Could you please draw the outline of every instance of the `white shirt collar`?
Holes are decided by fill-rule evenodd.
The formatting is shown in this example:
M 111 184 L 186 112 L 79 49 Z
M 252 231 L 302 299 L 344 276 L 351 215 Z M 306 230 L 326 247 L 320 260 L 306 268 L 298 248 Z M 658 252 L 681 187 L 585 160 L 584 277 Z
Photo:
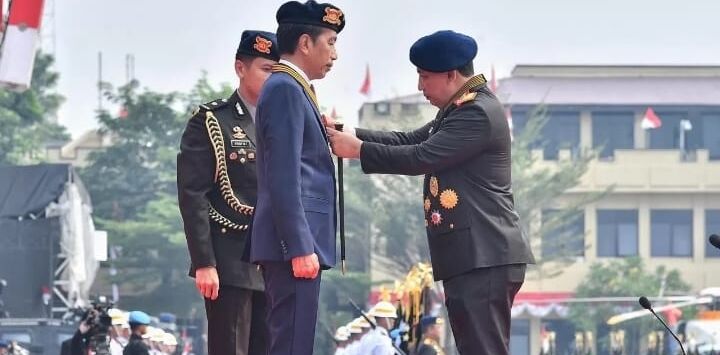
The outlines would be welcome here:
M 246 109 L 250 112 L 248 112 L 254 124 L 255 121 L 256 109 L 256 106 L 250 104 L 240 93 L 239 87 L 237 90 L 236 88 L 236 92 L 240 100 L 244 104 Z
M 309 85 L 310 81 L 308 77 L 305 72 L 296 65 L 293 63 L 285 59 L 280 59 L 279 63 L 284 64 L 288 66 L 300 74 L 303 79 L 304 79 Z

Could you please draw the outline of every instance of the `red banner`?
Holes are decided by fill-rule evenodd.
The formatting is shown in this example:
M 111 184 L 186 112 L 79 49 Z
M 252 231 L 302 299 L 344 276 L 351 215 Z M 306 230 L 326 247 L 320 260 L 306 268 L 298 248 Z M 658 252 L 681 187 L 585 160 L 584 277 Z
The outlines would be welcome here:
M 11 7 L 9 10 L 9 26 L 24 26 L 39 29 L 41 24 L 44 0 L 13 0 L 11 3 Z

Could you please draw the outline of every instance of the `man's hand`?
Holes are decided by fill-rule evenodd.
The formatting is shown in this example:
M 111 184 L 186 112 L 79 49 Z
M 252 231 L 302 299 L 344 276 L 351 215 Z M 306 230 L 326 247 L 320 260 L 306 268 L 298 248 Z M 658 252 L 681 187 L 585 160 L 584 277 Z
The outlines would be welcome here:
M 219 292 L 219 279 L 216 268 L 212 266 L 206 267 L 197 269 L 195 273 L 195 280 L 196 286 L 202 296 L 211 300 L 217 299 Z
M 326 128 L 332 128 L 334 129 L 337 122 L 335 119 L 327 115 L 323 114 L 321 115 L 323 123 Z
M 320 268 L 318 259 L 317 254 L 313 253 L 313 254 L 305 256 L 296 257 L 292 259 L 292 265 L 293 273 L 294 277 L 299 278 L 315 279 L 319 272 Z
M 360 150 L 363 142 L 351 133 L 338 131 L 328 126 L 327 131 L 331 143 L 332 151 L 337 157 L 356 159 L 360 157 Z

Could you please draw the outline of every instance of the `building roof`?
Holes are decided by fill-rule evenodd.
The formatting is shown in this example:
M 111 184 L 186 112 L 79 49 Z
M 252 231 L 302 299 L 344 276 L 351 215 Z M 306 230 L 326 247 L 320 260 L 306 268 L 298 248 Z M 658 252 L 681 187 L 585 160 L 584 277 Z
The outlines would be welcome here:
M 514 69 L 511 77 L 500 80 L 498 95 L 503 102 L 512 105 L 533 105 L 541 103 L 552 105 L 720 105 L 720 66 L 558 66 L 554 65 L 536 66 L 520 65 Z
M 389 98 L 381 100 L 375 100 L 370 102 L 366 102 L 365 104 L 386 103 L 414 104 L 421 104 L 425 103 L 429 105 L 430 104 L 426 99 L 422 93 L 415 93 L 411 94 Z

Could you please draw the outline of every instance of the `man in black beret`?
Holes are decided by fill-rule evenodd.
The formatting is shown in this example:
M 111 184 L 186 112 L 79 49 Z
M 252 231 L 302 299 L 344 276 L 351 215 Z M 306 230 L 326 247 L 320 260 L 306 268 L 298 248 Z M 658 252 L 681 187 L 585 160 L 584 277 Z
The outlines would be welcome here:
M 332 160 L 314 89 L 310 81 L 324 78 L 337 58 L 335 43 L 345 24 L 345 17 L 340 9 L 330 4 L 320 4 L 314 1 L 303 3 L 293 1 L 282 4 L 277 13 L 278 28 L 277 32 L 281 60 L 263 87 L 258 104 L 257 130 L 258 156 L 258 199 L 251 238 L 250 261 L 262 266 L 268 304 L 269 354 L 312 354 L 315 331 L 321 274 L 321 270 L 333 267 L 336 262 L 336 244 L 335 167 Z
M 240 84 L 229 98 L 214 100 L 200 106 L 189 121 L 182 137 L 177 169 L 179 206 L 182 214 L 191 262 L 190 274 L 204 299 L 208 323 L 208 354 L 266 354 L 265 304 L 263 280 L 256 266 L 242 260 L 256 201 L 257 189 L 256 182 L 255 109 L 261 88 L 280 57 L 275 34 L 261 31 L 244 31 L 235 56 L 235 69 Z
M 477 52 L 477 45 L 471 37 L 451 31 L 440 31 L 418 40 L 410 49 L 410 61 L 416 66 L 419 77 L 418 88 L 433 105 L 439 108 L 436 118 L 413 132 L 383 132 L 360 129 L 341 133 L 332 129 L 333 120 L 326 120 L 334 154 L 342 157 L 360 159 L 364 173 L 425 175 L 423 200 L 426 228 L 435 280 L 443 280 L 450 322 L 460 353 L 478 355 L 507 355 L 510 332 L 510 312 L 514 298 L 524 281 L 526 264 L 535 262 L 530 247 L 520 228 L 511 190 L 511 153 L 509 129 L 502 105 L 487 87 L 483 74 L 475 75 L 472 62 Z

